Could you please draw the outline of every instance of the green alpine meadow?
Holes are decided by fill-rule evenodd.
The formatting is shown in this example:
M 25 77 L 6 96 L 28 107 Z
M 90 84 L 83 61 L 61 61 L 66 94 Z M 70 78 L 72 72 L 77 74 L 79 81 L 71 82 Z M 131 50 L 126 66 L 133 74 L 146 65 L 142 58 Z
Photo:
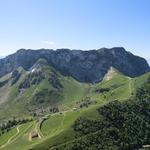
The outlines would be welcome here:
M 0 0 L 0 150 L 150 150 L 150 0 Z
M 136 56 L 128 52 L 123 48 L 118 47 L 110 49 L 102 49 L 87 51 L 74 51 L 66 49 L 60 49 L 55 51 L 51 50 L 21 50 L 0 60 L 1 69 L 0 70 L 1 75 L 0 82 L 0 149 L 5 150 L 82 150 L 89 149 L 93 150 L 102 149 L 120 150 L 139 149 L 149 146 L 150 126 L 150 104 L 149 100 L 150 94 L 150 69 L 145 59 Z M 110 53 L 109 62 L 107 56 L 108 52 Z M 139 63 L 138 67 L 132 62 Z M 125 64 L 123 68 L 121 64 Z M 128 68 L 126 71 L 126 65 Z M 8 70 L 3 69 L 4 67 Z

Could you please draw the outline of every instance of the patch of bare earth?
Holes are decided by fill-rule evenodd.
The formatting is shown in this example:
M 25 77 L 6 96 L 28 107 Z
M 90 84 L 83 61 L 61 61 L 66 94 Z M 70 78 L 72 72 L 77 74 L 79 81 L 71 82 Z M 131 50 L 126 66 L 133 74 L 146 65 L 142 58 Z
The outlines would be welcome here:
M 104 80 L 108 81 L 112 79 L 115 72 L 115 71 L 112 66 L 109 71 L 107 73 L 104 78 Z

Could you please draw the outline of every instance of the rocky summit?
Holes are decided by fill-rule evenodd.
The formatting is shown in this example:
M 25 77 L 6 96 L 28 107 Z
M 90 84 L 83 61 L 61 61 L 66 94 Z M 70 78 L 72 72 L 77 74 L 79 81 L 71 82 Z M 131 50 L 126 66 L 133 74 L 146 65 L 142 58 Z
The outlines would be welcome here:
M 103 48 L 96 50 L 90 50 L 86 51 L 78 50 L 60 49 L 56 50 L 48 49 L 33 50 L 29 49 L 28 50 L 24 49 L 21 49 L 17 51 L 17 52 L 2 59 L 0 59 L 0 76 L 2 76 L 13 71 L 19 67 L 23 67 L 26 71 L 33 67 L 40 58 L 45 59 L 51 67 L 55 68 L 58 71 L 63 75 L 68 76 L 70 76 L 77 80 L 81 82 L 91 83 L 95 83 L 101 81 L 110 68 L 113 67 L 115 68 L 125 75 L 132 77 L 135 77 L 143 74 L 149 71 L 150 69 L 149 65 L 145 59 L 134 55 L 123 48 L 121 47 L 113 47 L 115 48 L 107 49 L 108 48 Z

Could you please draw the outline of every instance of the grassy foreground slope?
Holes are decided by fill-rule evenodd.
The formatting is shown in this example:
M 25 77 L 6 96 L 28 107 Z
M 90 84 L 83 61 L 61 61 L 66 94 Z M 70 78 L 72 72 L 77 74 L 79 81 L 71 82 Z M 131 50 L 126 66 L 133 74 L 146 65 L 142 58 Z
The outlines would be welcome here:
M 9 111 L 9 113 L 16 109 L 19 109 L 17 113 L 23 112 L 24 114 L 26 107 L 27 109 L 30 103 L 32 107 L 37 105 L 34 101 L 35 94 L 37 91 L 41 91 L 46 88 L 50 90 L 57 90 L 58 93 L 60 93 L 60 97 L 56 97 L 56 95 L 50 98 L 50 102 L 54 100 L 53 98 L 59 98 L 58 104 L 65 109 L 62 110 L 61 113 L 54 114 L 49 116 L 48 119 L 43 122 L 40 129 L 37 129 L 43 134 L 42 138 L 36 138 L 32 140 L 29 138 L 32 130 L 36 128 L 37 123 L 33 122 L 24 125 L 20 127 L 20 131 L 16 138 L 16 140 L 1 148 L 0 149 L 13 150 L 20 150 L 18 149 L 27 150 L 31 149 L 36 150 L 46 150 L 55 149 L 64 145 L 68 143 L 72 143 L 80 135 L 73 130 L 72 126 L 76 120 L 80 117 L 84 117 L 91 120 L 98 120 L 99 116 L 97 109 L 110 102 L 117 99 L 117 100 L 124 101 L 135 95 L 136 89 L 142 85 L 146 81 L 150 74 L 150 72 L 140 77 L 131 79 L 131 78 L 125 76 L 113 68 L 112 68 L 105 77 L 103 81 L 99 83 L 93 84 L 88 84 L 80 83 L 70 77 L 65 77 L 57 73 L 57 78 L 61 83 L 63 87 L 62 89 L 56 89 L 48 82 L 48 78 L 46 78 L 36 85 L 31 85 L 25 92 L 21 97 L 18 97 L 9 104 L 13 104 L 12 110 Z M 17 91 L 12 93 L 13 97 L 17 92 L 18 86 L 22 83 L 27 76 L 28 76 L 29 72 L 26 72 L 26 74 L 23 73 L 23 75 L 16 84 L 12 86 L 12 90 Z M 15 128 L 0 137 L 5 140 L 0 146 L 6 143 L 9 138 L 17 132 Z M 97 102 L 82 108 L 77 107 L 77 103 L 82 104 L 86 102 L 87 96 L 91 100 Z M 46 100 L 44 104 L 48 104 L 49 102 L 47 98 L 48 94 L 45 98 Z M 51 69 L 43 68 L 48 71 L 47 74 L 51 73 Z M 23 126 L 25 126 L 26 130 L 22 130 Z M 16 100 L 18 104 L 15 103 Z M 28 115 L 27 113 L 24 115 Z
M 32 141 L 30 141 L 29 137 L 29 133 L 32 131 L 35 126 L 35 122 L 30 122 L 28 123 L 27 123 L 19 125 L 16 127 L 12 129 L 0 137 L 0 149 L 6 150 L 10 149 L 14 150 L 18 150 L 23 149 L 30 144 L 34 142 Z
M 124 102 L 120 102 L 116 100 L 109 103 L 103 106 L 98 109 L 99 115 L 99 119 L 95 121 L 94 120 L 90 120 L 86 118 L 80 118 L 76 120 L 73 127 L 74 131 L 78 133 L 80 136 L 71 142 L 67 142 L 61 145 L 56 146 L 54 149 L 60 150 L 65 149 L 73 150 L 78 149 L 82 150 L 87 149 L 98 150 L 96 149 L 119 150 L 130 150 L 139 149 L 143 147 L 143 149 L 150 149 L 150 100 L 149 102 L 150 96 L 150 74 L 147 81 L 143 83 L 141 87 L 137 89 L 137 92 L 135 96 Z
M 133 78 L 133 79 L 126 77 L 116 71 L 112 73 L 115 75 L 109 80 L 104 79 L 104 81 L 100 83 L 94 85 L 92 88 L 113 88 L 112 89 L 111 92 L 114 94 L 110 94 L 110 90 L 108 93 L 94 94 L 96 93 L 93 94 L 93 90 L 88 94 L 92 95 L 95 99 L 99 100 L 97 104 L 88 108 L 80 110 L 79 112 L 72 112 L 73 114 L 76 113 L 78 117 L 85 117 L 91 120 L 95 119 L 95 120 L 99 117 L 98 113 L 96 109 L 103 106 L 105 104 L 106 104 L 112 100 L 119 99 L 117 100 L 124 101 L 132 97 L 136 94 L 136 90 L 144 84 L 147 80 L 150 75 L 150 73 L 148 73 L 138 78 Z M 73 118 L 75 117 L 72 117 L 73 120 L 67 128 L 66 128 L 58 134 L 50 134 L 48 138 L 35 146 L 35 147 L 29 149 L 40 150 L 49 149 L 49 150 L 58 148 L 59 146 L 60 148 L 62 147 L 68 143 L 68 144 L 73 142 L 78 136 L 79 135 L 73 131 L 72 126 L 75 120 Z M 42 130 L 46 130 L 44 131 L 46 134 L 46 131 L 51 130 L 51 126 L 52 128 L 50 121 L 52 121 L 50 117 L 43 125 Z M 101 103 L 102 99 L 105 102 Z M 114 88 L 111 87 L 116 87 Z M 49 130 L 48 128 L 49 126 Z

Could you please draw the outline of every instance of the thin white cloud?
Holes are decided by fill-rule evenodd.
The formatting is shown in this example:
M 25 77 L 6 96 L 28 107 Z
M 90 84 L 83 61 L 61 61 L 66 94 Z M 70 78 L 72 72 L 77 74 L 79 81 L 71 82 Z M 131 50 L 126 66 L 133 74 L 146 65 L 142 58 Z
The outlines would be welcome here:
M 52 45 L 54 45 L 57 44 L 53 41 L 42 41 L 43 44 Z

